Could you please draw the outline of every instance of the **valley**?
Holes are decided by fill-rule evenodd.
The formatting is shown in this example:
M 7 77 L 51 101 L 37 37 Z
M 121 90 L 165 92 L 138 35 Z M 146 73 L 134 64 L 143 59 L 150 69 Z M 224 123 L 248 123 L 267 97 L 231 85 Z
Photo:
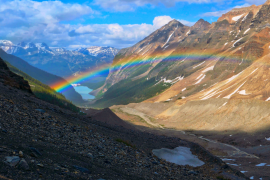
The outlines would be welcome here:
M 173 127 L 169 128 L 164 120 L 160 120 L 152 116 L 148 113 L 146 114 L 140 111 L 134 109 L 139 109 L 138 105 L 132 104 L 134 105 L 129 105 L 129 109 L 123 106 L 115 106 L 111 107 L 112 111 L 116 113 L 116 115 L 126 121 L 136 125 L 143 131 L 144 131 L 159 135 L 165 135 L 169 137 L 178 137 L 178 138 L 197 143 L 206 149 L 214 155 L 220 158 L 230 166 L 242 172 L 248 177 L 252 177 L 255 179 L 267 179 L 270 175 L 268 170 L 270 165 L 268 162 L 270 162 L 269 149 L 270 147 L 268 138 L 269 134 L 269 130 L 259 130 L 251 133 L 232 130 L 219 131 L 213 130 L 200 130 L 189 128 Z M 184 125 L 181 121 L 177 121 L 180 127 Z M 156 123 L 161 121 L 162 124 Z M 149 123 L 149 119 L 153 120 Z
M 116 9 L 109 9 L 115 15 L 103 15 L 89 7 L 87 11 L 92 11 L 93 22 L 97 22 L 94 16 L 99 16 L 99 22 L 95 24 L 84 22 L 85 14 L 81 15 L 75 21 L 63 20 L 58 30 L 51 27 L 46 33 L 53 32 L 56 38 L 48 40 L 43 38 L 21 41 L 26 38 L 7 40 L 0 40 L 0 141 L 0 158 L 6 159 L 0 162 L 0 178 L 7 179 L 140 179 L 226 179 L 239 180 L 246 179 L 265 180 L 270 179 L 270 19 L 270 0 L 254 6 L 245 0 L 237 3 L 230 1 L 219 6 L 236 3 L 229 8 L 214 12 L 198 8 L 198 2 L 188 2 L 182 6 L 191 6 L 204 13 L 196 15 L 196 21 L 190 22 L 182 19 L 160 16 L 155 17 L 152 24 L 134 24 L 142 14 L 149 15 L 151 10 L 157 8 L 174 10 L 174 6 L 184 2 L 178 1 L 171 4 L 167 1 L 158 3 L 137 1 L 130 6 L 130 2 L 126 1 Z M 127 20 L 112 24 L 107 24 L 110 18 L 120 19 L 145 6 L 149 7 L 149 14 L 142 12 L 131 18 L 129 24 L 123 24 Z M 208 3 L 207 9 L 217 1 Z M 80 9 L 79 4 L 71 8 Z M 42 43 L 41 39 L 45 40 L 49 45 Z M 98 0 L 92 6 L 98 6 Z M 199 2 L 201 7 L 206 2 Z M 121 12 L 126 15 L 120 18 Z M 122 10 L 129 7 L 129 11 Z M 64 32 L 59 30 L 67 28 Z M 176 13 L 183 16 L 182 12 Z

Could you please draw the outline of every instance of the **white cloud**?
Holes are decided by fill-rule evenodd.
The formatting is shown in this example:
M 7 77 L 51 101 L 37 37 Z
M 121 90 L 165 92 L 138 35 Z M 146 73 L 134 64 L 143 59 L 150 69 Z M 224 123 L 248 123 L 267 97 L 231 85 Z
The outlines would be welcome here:
M 197 22 L 192 22 L 181 19 L 182 20 L 178 20 L 178 21 L 187 26 L 192 26 Z
M 86 17 L 100 15 L 90 7 L 86 5 L 63 3 L 60 1 L 46 1 L 38 2 L 31 0 L 0 0 L 0 39 L 5 39 L 10 40 L 14 43 L 18 43 L 22 41 L 44 42 L 51 46 L 67 47 L 71 48 L 93 46 L 93 45 L 102 46 L 112 46 L 120 48 L 131 46 L 143 39 L 157 29 L 168 23 L 173 19 L 169 16 L 161 16 L 155 17 L 152 24 L 128 24 L 124 25 L 114 24 L 91 24 L 87 25 L 77 24 L 70 24 L 62 23 L 70 20 L 83 19 Z M 180 20 L 184 24 L 191 24 L 188 21 Z M 139 0 L 136 4 L 140 5 Z
M 155 17 L 153 21 L 154 28 L 155 26 L 157 29 L 161 27 L 169 22 L 173 20 L 170 16 L 157 16 L 159 17 Z
M 260 5 L 265 3 L 267 1 L 265 0 L 245 0 L 247 3 L 251 4 Z
M 121 48 L 130 46 L 138 42 L 150 34 L 154 31 L 158 29 L 172 20 L 174 20 L 169 16 L 159 16 L 154 18 L 153 24 L 130 24 L 126 25 L 112 24 L 101 24 L 87 25 L 83 26 L 83 25 L 77 27 L 70 31 L 69 34 L 70 38 L 74 38 L 78 39 L 74 42 L 80 43 L 84 40 L 87 39 L 96 45 L 111 46 L 116 46 Z M 78 47 L 78 44 L 73 43 L 68 47 L 73 48 Z
M 99 5 L 103 8 L 109 10 L 122 12 L 127 11 L 134 11 L 137 7 L 141 7 L 146 5 L 149 4 L 155 6 L 156 6 L 159 4 L 163 4 L 168 7 L 174 6 L 175 4 L 175 3 L 179 2 L 198 3 L 196 4 L 205 3 L 212 3 L 223 2 L 226 0 L 94 0 L 94 4 Z
M 26 19 L 28 23 L 36 23 L 40 22 L 45 23 L 53 23 L 61 21 L 69 20 L 73 20 L 80 17 L 84 15 L 88 15 L 93 14 L 96 12 L 92 10 L 92 8 L 86 5 L 63 3 L 60 1 L 46 1 L 38 2 L 30 0 L 22 0 L 6 1 L 5 3 L 1 3 L 4 0 L 0 0 L 0 4 L 1 2 L 0 11 L 1 15 L 6 15 L 7 17 L 12 16 L 13 18 L 17 17 L 19 19 Z
M 230 11 L 235 8 L 239 8 L 251 6 L 250 4 L 246 3 L 245 4 L 238 6 L 236 6 L 232 8 L 224 10 L 209 12 L 207 12 L 200 15 L 203 17 L 219 17 L 223 15 L 221 14 L 224 14 Z

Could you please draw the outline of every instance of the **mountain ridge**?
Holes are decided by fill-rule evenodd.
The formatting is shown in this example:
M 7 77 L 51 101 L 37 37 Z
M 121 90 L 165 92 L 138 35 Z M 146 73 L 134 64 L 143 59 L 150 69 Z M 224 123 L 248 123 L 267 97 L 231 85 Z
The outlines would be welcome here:
M 26 61 L 32 65 L 36 67 L 52 74 L 65 78 L 77 75 L 88 71 L 92 69 L 103 65 L 112 63 L 114 56 L 119 50 L 111 47 L 99 47 L 95 51 L 95 53 L 85 53 L 84 49 L 78 50 L 68 50 L 64 48 L 56 47 L 49 47 L 46 43 L 42 43 L 22 42 L 15 45 L 10 41 L 4 40 L 0 40 L 0 46 L 6 53 L 14 55 Z
M 174 90 L 174 99 L 179 98 L 179 94 L 184 88 L 188 89 L 183 97 L 189 96 L 241 72 L 252 64 L 253 62 L 262 57 L 268 52 L 267 46 L 268 42 L 268 22 L 270 22 L 266 16 L 269 10 L 269 5 L 266 3 L 260 6 L 254 6 L 242 8 L 237 8 L 222 15 L 217 22 L 211 24 L 201 19 L 196 22 L 193 26 L 189 27 L 183 25 L 175 19 L 154 32 L 144 39 L 131 47 L 120 50 L 114 59 L 113 64 L 122 64 L 123 67 L 116 71 L 112 71 L 107 78 L 105 85 L 93 93 L 99 94 L 105 97 L 115 99 L 117 96 L 110 91 L 110 86 L 117 90 L 117 85 L 122 87 L 119 83 L 124 83 L 128 86 L 133 86 L 133 81 L 142 81 L 137 85 L 150 82 L 145 94 L 151 94 L 155 96 L 161 93 L 166 95 L 167 89 L 183 82 L 190 84 L 190 88 L 183 85 L 183 89 Z M 144 95 L 138 92 L 134 92 L 130 88 L 131 98 L 125 102 L 138 102 L 149 99 L 150 95 Z M 155 57 L 162 57 L 159 59 L 142 66 L 134 67 L 125 66 L 125 63 L 131 62 L 135 59 L 139 59 L 143 62 L 149 59 L 155 59 Z M 96 105 L 101 104 L 103 107 L 106 103 L 106 98 L 102 98 L 96 100 Z M 170 93 L 162 98 L 162 102 L 172 98 Z M 175 57 L 176 61 L 168 61 L 165 57 Z M 161 89 L 152 90 L 157 82 Z M 187 81 L 192 78 L 193 84 Z M 205 72 L 200 72 L 201 70 L 205 69 Z M 115 105 L 110 103 L 107 106 Z M 152 84 L 150 80 L 156 82 Z M 265 39 L 260 38 L 265 36 Z

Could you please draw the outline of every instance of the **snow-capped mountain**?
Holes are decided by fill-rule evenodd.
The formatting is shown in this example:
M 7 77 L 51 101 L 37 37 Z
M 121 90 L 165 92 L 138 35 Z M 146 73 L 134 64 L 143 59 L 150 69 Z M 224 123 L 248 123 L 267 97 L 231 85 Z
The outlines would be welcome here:
M 5 40 L 0 40 L 0 48 L 4 50 L 6 52 L 10 54 L 12 54 L 15 49 L 17 49 L 17 45 L 14 45 L 11 41 Z
M 90 50 L 88 52 L 82 50 L 86 48 L 80 48 L 81 51 L 77 50 L 68 50 L 64 48 L 60 47 L 49 47 L 46 43 L 42 43 L 22 42 L 15 45 L 11 41 L 5 40 L 0 40 L 0 46 L 6 53 L 14 55 L 23 59 L 32 65 L 50 73 L 63 77 L 67 77 L 72 75 L 76 75 L 89 69 L 94 68 L 101 65 L 111 63 L 118 50 L 114 48 L 110 47 L 104 47 L 87 48 Z
M 101 58 L 103 60 L 110 60 L 110 59 L 115 57 L 115 56 L 119 51 L 120 50 L 112 47 L 105 47 L 95 46 L 91 46 L 93 47 L 84 48 L 80 48 L 75 51 L 77 51 L 86 55 L 89 55 Z

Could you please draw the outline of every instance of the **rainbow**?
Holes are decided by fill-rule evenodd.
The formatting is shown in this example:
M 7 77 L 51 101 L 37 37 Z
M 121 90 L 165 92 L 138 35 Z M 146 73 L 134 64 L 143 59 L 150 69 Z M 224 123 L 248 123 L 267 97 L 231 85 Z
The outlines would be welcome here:
M 167 56 L 158 55 L 145 58 L 136 58 L 132 59 L 127 62 L 121 61 L 111 65 L 104 65 L 98 68 L 89 70 L 89 71 L 83 73 L 78 76 L 72 76 L 68 78 L 66 78 L 66 81 L 58 82 L 54 84 L 50 85 L 50 87 L 54 89 L 58 92 L 63 92 L 67 90 L 73 86 L 70 84 L 79 84 L 85 81 L 89 80 L 93 78 L 109 72 L 112 72 L 126 68 L 130 68 L 147 64 L 151 64 L 156 62 L 165 61 L 173 61 L 194 60 L 202 60 L 200 59 L 207 60 L 211 60 L 223 58 L 228 58 L 231 60 L 229 61 L 234 61 L 238 62 L 240 58 L 229 56 L 231 55 L 218 54 L 220 55 L 214 55 L 209 53 L 201 54 L 197 54 L 194 53 L 190 54 L 175 54 Z

